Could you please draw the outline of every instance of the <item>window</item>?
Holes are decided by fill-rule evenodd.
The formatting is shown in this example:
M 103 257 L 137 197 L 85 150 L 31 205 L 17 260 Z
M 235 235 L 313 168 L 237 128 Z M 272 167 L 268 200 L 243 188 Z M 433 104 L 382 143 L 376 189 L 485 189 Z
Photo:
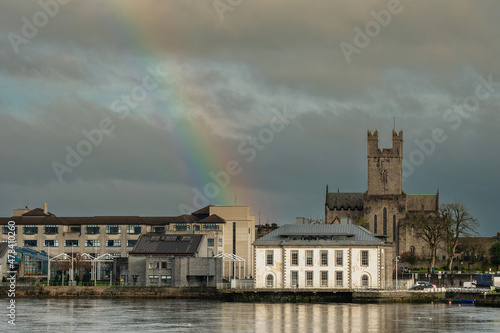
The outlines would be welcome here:
M 33 225 L 25 225 L 23 229 L 23 233 L 26 234 L 37 234 L 38 232 L 38 227 L 37 227 Z
M 86 227 L 86 234 L 99 234 L 100 232 L 100 227 L 96 225 L 89 225 L 87 226 Z
M 107 240 L 106 242 L 106 246 L 109 247 L 120 247 L 121 245 L 121 240 Z
M 313 250 L 307 250 L 306 253 L 306 265 L 308 266 L 312 266 L 313 264 Z
M 196 231 L 200 231 L 201 228 L 200 225 L 193 225 L 193 230 Z
M 44 228 L 44 234 L 58 234 L 58 227 L 55 225 L 46 225 Z
M 119 225 L 108 225 L 106 228 L 106 233 L 109 234 L 121 234 L 121 229 Z
M 130 225 L 128 226 L 127 227 L 127 233 L 130 234 L 141 234 L 141 226 L 139 225 Z
M 393 241 L 397 240 L 396 239 L 397 228 L 396 227 L 396 217 L 397 216 L 393 215 Z
M 296 266 L 298 265 L 298 250 L 292 250 L 291 253 L 291 265 Z
M 313 271 L 306 271 L 306 287 L 313 287 Z
M 224 239 L 220 238 L 218 240 L 218 245 L 219 247 L 223 247 L 223 240 Z
M 149 262 L 149 269 L 159 269 L 160 265 L 160 262 Z
M 207 241 L 208 247 L 214 247 L 214 244 L 215 242 L 213 238 L 208 238 Z
M 383 212 L 383 235 L 387 235 L 387 208 L 384 207 Z
M 65 240 L 65 246 L 67 247 L 71 247 L 76 246 L 76 247 L 80 246 L 77 244 L 79 244 L 78 240 Z
M 335 283 L 337 287 L 342 287 L 343 285 L 343 272 L 341 271 L 337 271 L 335 272 L 336 274 L 336 279 Z
M 161 284 L 164 286 L 171 286 L 172 282 L 171 283 L 172 279 L 171 275 L 162 275 L 161 278 Z
M 219 230 L 219 226 L 215 223 L 204 223 L 203 226 L 203 230 Z
M 369 279 L 368 275 L 363 275 L 361 278 L 361 286 L 364 287 L 369 287 Z
M 269 288 L 273 288 L 274 286 L 274 279 L 273 275 L 269 274 L 268 276 L 267 274 L 266 281 L 266 287 Z
M 150 275 L 148 276 L 149 280 L 149 283 L 152 284 L 158 284 L 159 280 L 159 276 L 157 275 Z
M 321 271 L 321 287 L 328 287 L 328 271 Z
M 374 215 L 374 233 L 377 234 L 377 215 Z
M 236 254 L 236 222 L 233 222 L 233 229 L 232 231 L 233 235 L 232 239 L 233 243 L 233 254 Z
M 85 246 L 88 247 L 100 247 L 100 240 L 86 240 L 85 242 Z
M 361 265 L 364 266 L 368 266 L 369 264 L 369 258 L 368 251 L 361 251 Z
M 413 254 L 415 254 L 415 247 L 413 246 L 410 247 L 410 252 Z
M 81 233 L 81 226 L 71 226 L 69 230 L 71 230 L 68 232 L 73 233 Z
M 335 251 L 336 261 L 336 266 L 342 266 L 343 264 L 343 250 L 337 250 Z
M 17 234 L 17 226 L 16 226 L 11 230 L 9 226 L 10 225 L 6 225 L 4 226 L 3 227 L 3 234 L 7 235 L 10 232 L 15 232 L 13 233 Z
M 189 230 L 189 225 L 188 227 L 187 223 L 177 223 L 174 225 L 174 229 L 177 231 L 185 231 Z
M 273 265 L 274 263 L 274 251 L 272 250 L 266 250 L 266 265 Z
M 153 227 L 153 232 L 156 233 L 164 233 L 165 229 L 165 227 L 163 226 L 155 226 L 157 227 Z
M 37 240 L 24 240 L 24 247 L 35 247 L 39 246 L 37 244 Z
M 327 266 L 328 264 L 328 251 L 326 250 L 321 250 L 321 266 Z
M 136 245 L 137 241 L 138 240 L 127 240 L 127 247 L 134 247 Z
M 58 240 L 45 240 L 45 246 L 48 247 L 58 247 Z
M 296 288 L 298 288 L 298 271 L 291 271 L 291 287 Z
M 120 258 L 121 257 L 121 253 L 111 253 L 111 255 L 115 258 Z

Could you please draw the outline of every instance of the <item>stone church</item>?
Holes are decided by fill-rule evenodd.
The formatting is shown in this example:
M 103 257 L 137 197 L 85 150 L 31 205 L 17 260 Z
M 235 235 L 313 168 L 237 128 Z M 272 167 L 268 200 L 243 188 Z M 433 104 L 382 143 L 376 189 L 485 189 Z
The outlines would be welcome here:
M 367 150 L 368 172 L 367 191 L 363 193 L 328 193 L 328 184 L 326 190 L 325 213 L 325 223 L 332 224 L 343 223 L 360 225 L 377 234 L 387 236 L 387 241 L 394 244 L 394 253 L 398 255 L 408 251 L 415 252 L 420 255 L 428 252 L 422 242 L 413 235 L 413 231 L 403 226 L 400 222 L 406 217 L 416 212 L 432 213 L 437 211 L 439 207 L 439 191 L 435 194 L 406 194 L 403 190 L 403 132 L 392 131 L 392 148 L 382 150 L 378 146 L 378 132 L 367 132 Z

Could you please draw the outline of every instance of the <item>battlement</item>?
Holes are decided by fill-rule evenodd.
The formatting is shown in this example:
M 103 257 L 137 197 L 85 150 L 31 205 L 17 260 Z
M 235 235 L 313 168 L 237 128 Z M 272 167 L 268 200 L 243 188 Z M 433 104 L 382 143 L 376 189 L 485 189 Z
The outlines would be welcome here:
M 367 193 L 370 195 L 400 195 L 402 192 L 402 183 L 403 137 L 402 130 L 398 133 L 392 130 L 392 148 L 378 148 L 378 130 L 372 133 L 368 130 L 367 145 L 368 171 L 368 189 Z
M 376 129 L 372 134 L 370 130 L 368 130 L 367 134 L 367 138 L 368 146 L 367 144 L 368 152 L 368 158 L 372 157 L 376 157 L 378 158 L 383 157 L 392 158 L 396 157 L 398 158 L 402 158 L 403 138 L 403 133 L 400 129 L 399 133 L 393 130 L 392 133 L 392 148 L 384 148 L 382 149 L 378 147 L 378 132 Z

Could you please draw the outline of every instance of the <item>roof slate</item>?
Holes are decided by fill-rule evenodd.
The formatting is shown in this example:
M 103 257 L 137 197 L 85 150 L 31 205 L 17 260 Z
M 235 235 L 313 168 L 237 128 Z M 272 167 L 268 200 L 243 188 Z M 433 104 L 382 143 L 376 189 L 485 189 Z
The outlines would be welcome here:
M 145 235 L 141 235 L 136 245 L 129 255 L 144 255 L 148 254 L 167 255 L 195 255 L 198 250 L 204 236 L 204 235 L 187 234 L 179 235 L 177 234 L 173 235 L 147 234 Z
M 327 196 L 326 203 L 329 209 L 350 209 L 363 210 L 364 204 L 364 193 L 328 193 Z
M 303 225 L 287 224 L 271 232 L 254 242 L 254 245 L 263 245 L 280 244 L 284 243 L 289 244 L 291 243 L 299 245 L 324 244 L 332 244 L 349 243 L 379 245 L 383 245 L 387 244 L 374 236 L 375 235 L 362 227 L 351 224 L 315 224 Z M 341 240 L 332 240 L 324 239 L 312 240 L 290 239 L 286 236 L 349 236 L 345 239 Z

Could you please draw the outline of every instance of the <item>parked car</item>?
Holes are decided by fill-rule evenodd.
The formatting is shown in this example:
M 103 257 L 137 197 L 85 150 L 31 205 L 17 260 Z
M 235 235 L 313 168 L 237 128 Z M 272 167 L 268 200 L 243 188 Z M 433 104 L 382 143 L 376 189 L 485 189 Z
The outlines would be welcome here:
M 476 288 L 476 282 L 464 282 L 463 285 L 464 288 Z
M 429 282 L 423 281 L 418 281 L 417 283 L 416 281 L 414 288 L 413 286 L 413 290 L 422 290 L 426 289 L 431 288 L 435 289 L 436 287 L 435 285 Z

